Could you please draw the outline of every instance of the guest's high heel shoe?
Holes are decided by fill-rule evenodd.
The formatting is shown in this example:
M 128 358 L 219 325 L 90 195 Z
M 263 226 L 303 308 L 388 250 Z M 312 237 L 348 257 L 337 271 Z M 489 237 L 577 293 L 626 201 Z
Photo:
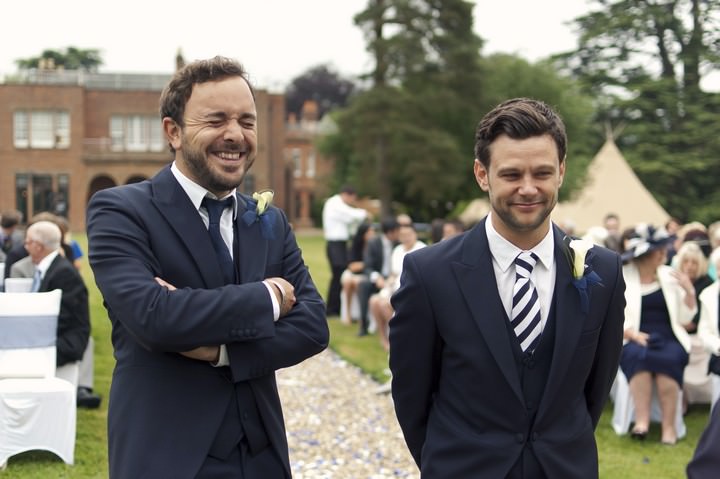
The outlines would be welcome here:
M 645 430 L 633 429 L 630 434 L 631 438 L 635 440 L 639 440 L 641 441 L 646 439 L 648 432 L 649 431 Z

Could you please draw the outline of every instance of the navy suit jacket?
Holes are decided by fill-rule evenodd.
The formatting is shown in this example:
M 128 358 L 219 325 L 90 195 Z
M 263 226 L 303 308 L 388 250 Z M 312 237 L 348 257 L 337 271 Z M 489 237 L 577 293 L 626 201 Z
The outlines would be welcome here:
M 240 284 L 225 285 L 207 229 L 192 203 L 167 166 L 149 181 L 103 190 L 94 195 L 88 208 L 89 259 L 112 324 L 112 338 L 116 362 L 109 401 L 108 422 L 110 476 L 120 478 L 160 477 L 193 478 L 204 461 L 233 395 L 234 383 L 247 382 L 255 398 L 265 431 L 290 477 L 286 433 L 275 378 L 275 370 L 295 365 L 327 347 L 328 335 L 323 302 L 312 281 L 285 215 L 275 208 L 274 240 L 264 239 L 259 222 L 247 226 L 242 219 L 247 199 L 238 194 L 236 262 L 238 266 Z M 291 312 L 274 323 L 271 300 L 263 278 L 281 276 L 293 284 L 297 301 Z M 178 354 L 196 347 L 227 344 L 231 367 L 214 368 L 205 362 L 190 359 Z M 154 282 L 156 275 L 178 288 L 172 292 Z
M 505 478 L 526 447 L 531 448 L 547 477 L 598 477 L 597 453 L 594 432 L 617 370 L 622 343 L 624 285 L 619 255 L 596 246 L 588 257 L 589 265 L 600 277 L 603 283 L 591 286 L 588 314 L 582 312 L 580 294 L 572 282 L 571 267 L 564 252 L 563 233 L 554 226 L 556 275 L 554 293 L 555 315 L 555 337 L 552 361 L 543 395 L 534 422 L 530 420 L 513 351 L 506 315 L 499 295 L 483 220 L 469 232 L 407 255 L 405 259 L 400 288 L 391 300 L 396 313 L 390 324 L 390 364 L 393 375 L 392 391 L 397 416 L 409 448 L 424 478 Z

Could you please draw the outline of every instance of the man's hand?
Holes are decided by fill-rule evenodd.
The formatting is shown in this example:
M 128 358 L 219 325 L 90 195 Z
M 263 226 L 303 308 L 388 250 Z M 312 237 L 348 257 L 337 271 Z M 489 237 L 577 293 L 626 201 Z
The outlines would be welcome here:
M 284 279 L 279 277 L 274 277 L 265 279 L 273 286 L 273 291 L 277 299 L 280 306 L 280 317 L 284 316 L 289 312 L 296 302 L 296 298 L 294 292 L 294 286 Z
M 218 361 L 220 350 L 220 346 L 202 346 L 189 351 L 180 352 L 180 354 L 189 358 L 214 363 Z M 170 291 L 174 291 L 178 288 L 158 277 L 155 277 L 156 282 Z

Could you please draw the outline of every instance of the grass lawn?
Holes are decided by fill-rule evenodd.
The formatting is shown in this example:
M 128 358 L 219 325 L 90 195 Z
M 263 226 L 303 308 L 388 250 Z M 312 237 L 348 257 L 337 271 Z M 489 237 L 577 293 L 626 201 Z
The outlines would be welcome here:
M 67 466 L 51 453 L 34 451 L 10 457 L 7 470 L 0 472 L 0 479 L 75 478 L 107 478 L 107 439 L 106 430 L 107 400 L 114 361 L 110 341 L 110 325 L 86 259 L 82 271 L 90 293 L 90 306 L 95 348 L 95 388 L 104 398 L 99 410 L 78 409 L 75 465 Z M 646 441 L 642 443 L 616 435 L 610 427 L 611 407 L 607 406 L 597 430 L 600 464 L 600 477 L 610 479 L 636 479 L 640 478 L 673 479 L 685 477 L 684 468 L 691 457 L 708 415 L 708 406 L 693 406 L 685 419 L 689 435 L 674 447 L 662 446 L 659 442 L 659 427 L 654 424 Z M 336 318 L 330 318 L 331 347 L 351 363 L 363 369 L 379 382 L 386 381 L 384 371 L 387 366 L 387 356 L 382 349 L 376 336 L 356 337 L 357 325 L 345 326 Z M 298 233 L 298 240 L 311 273 L 321 293 L 326 294 L 329 276 L 323 240 L 320 234 Z M 86 237 L 78 235 L 78 239 L 86 252 Z

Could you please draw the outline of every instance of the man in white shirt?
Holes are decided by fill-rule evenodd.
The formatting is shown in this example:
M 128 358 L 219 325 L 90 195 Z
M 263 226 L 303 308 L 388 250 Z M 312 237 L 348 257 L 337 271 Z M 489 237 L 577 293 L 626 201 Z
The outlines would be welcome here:
M 549 220 L 565 173 L 566 139 L 564 124 L 556 112 L 542 102 L 521 98 L 503 102 L 481 120 L 476 132 L 474 174 L 481 189 L 489 194 L 491 213 L 472 230 L 405 256 L 401 286 L 391 299 L 395 314 L 390 324 L 390 362 L 395 409 L 407 443 L 424 479 L 442 478 L 533 479 L 569 477 L 598 478 L 598 460 L 594 432 L 617 370 L 622 341 L 624 289 L 620 257 L 601 246 L 585 251 L 586 243 L 566 241 L 560 229 Z
M 340 315 L 340 299 L 341 286 L 340 279 L 348 264 L 348 242 L 358 224 L 367 218 L 368 212 L 361 208 L 353 207 L 357 200 L 357 193 L 352 186 L 346 185 L 341 188 L 339 193 L 328 198 L 323 207 L 322 216 L 324 235 L 326 242 L 326 253 L 331 270 L 331 277 L 327 297 L 326 312 L 328 316 Z

